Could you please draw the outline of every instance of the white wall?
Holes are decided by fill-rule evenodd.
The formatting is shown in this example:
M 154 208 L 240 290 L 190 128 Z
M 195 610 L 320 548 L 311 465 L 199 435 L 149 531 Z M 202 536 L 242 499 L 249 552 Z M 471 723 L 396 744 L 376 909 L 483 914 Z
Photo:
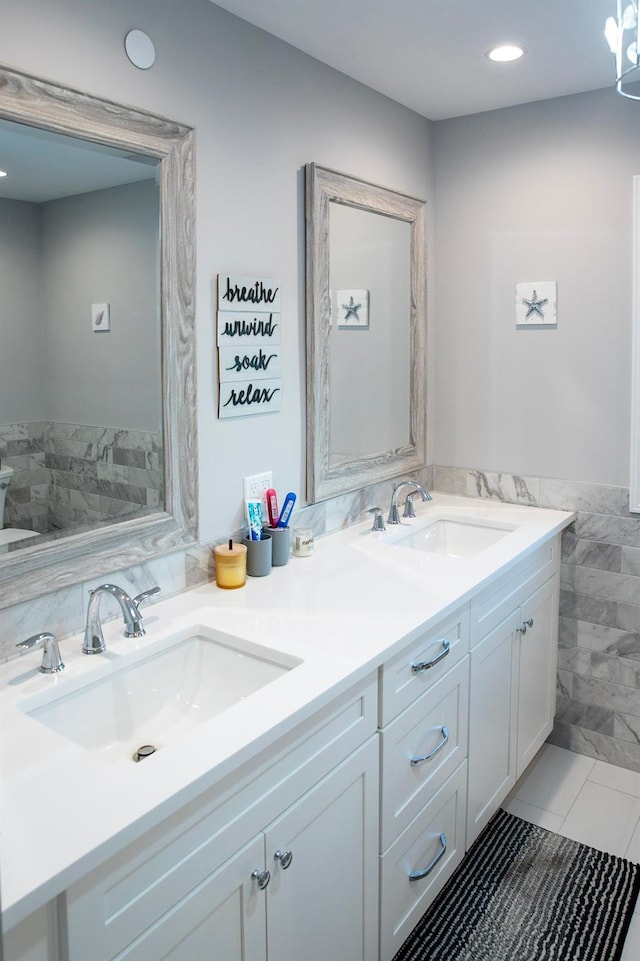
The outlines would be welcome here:
M 192 124 L 197 130 L 197 325 L 201 540 L 241 525 L 241 476 L 271 467 L 277 488 L 304 493 L 304 443 L 304 238 L 302 166 L 311 161 L 429 200 L 433 197 L 428 122 L 203 0 L 155 0 L 149 4 L 128 0 L 22 0 L 4 8 L 0 48 L 1 62 Z M 214 321 L 215 279 L 217 272 L 278 278 L 283 290 L 283 397 L 281 413 L 228 421 L 217 420 Z M 124 57 L 123 36 L 133 26 L 147 31 L 156 45 L 157 64 L 147 73 L 135 69 Z
M 153 179 L 51 201 L 42 205 L 42 232 L 45 405 L 41 420 L 158 432 L 162 426 L 161 353 L 159 322 L 159 251 L 158 247 L 159 191 Z M 91 327 L 91 304 L 104 302 L 110 304 L 110 331 L 95 333 Z
M 330 463 L 376 452 L 399 448 L 410 443 L 410 397 L 411 231 L 410 224 L 332 202 L 329 206 L 330 276 L 333 318 L 330 334 L 330 376 L 331 394 L 329 442 Z M 368 309 L 369 327 L 341 329 L 340 324 L 342 298 L 337 300 L 338 292 L 349 289 L 367 290 L 369 298 Z M 354 377 L 361 388 L 354 390 Z
M 632 176 L 640 172 L 640 107 L 607 90 L 435 123 L 436 193 L 435 389 L 437 416 L 434 460 L 439 464 L 628 486 L 629 448 Z M 515 329 L 515 283 L 555 279 L 558 284 L 558 329 Z
M 153 179 L 40 204 L 0 199 L 0 424 L 45 421 L 155 431 L 161 430 L 162 405 L 160 385 L 161 360 L 159 326 L 158 189 Z M 107 301 L 111 307 L 111 332 L 95 334 L 90 327 L 90 304 Z
M 41 420 L 43 413 L 43 366 L 42 362 L 40 209 L 38 204 L 1 199 L 0 207 L 0 424 L 23 423 Z

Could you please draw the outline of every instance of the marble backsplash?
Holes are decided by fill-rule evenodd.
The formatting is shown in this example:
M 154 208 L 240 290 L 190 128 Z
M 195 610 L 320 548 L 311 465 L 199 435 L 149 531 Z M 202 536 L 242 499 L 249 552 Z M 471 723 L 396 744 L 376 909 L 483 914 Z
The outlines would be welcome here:
M 14 647 L 20 641 L 43 630 L 51 631 L 61 640 L 64 657 L 64 638 L 79 632 L 84 626 L 89 591 L 101 581 L 90 581 L 16 605 L 3 608 L 0 596 L 0 662 L 20 655 Z M 110 574 L 109 578 L 133 595 L 156 585 L 162 589 L 158 597 L 150 599 L 149 604 L 214 579 L 213 548 L 232 537 L 237 541 L 245 534 L 244 530 L 223 532 L 214 539 L 193 548 Z M 370 507 L 379 506 L 386 510 L 390 501 L 391 483 L 387 482 L 334 498 L 315 505 L 299 507 L 292 516 L 291 526 L 309 526 L 317 537 L 342 529 L 362 520 Z M 432 487 L 433 469 L 427 467 L 413 476 L 428 488 Z M 116 603 L 101 605 L 101 615 L 106 619 L 120 616 Z
M 628 489 L 542 478 L 436 466 L 420 472 L 416 478 L 430 489 L 515 503 L 576 511 L 578 520 L 563 534 L 562 552 L 557 714 L 552 743 L 640 772 L 640 516 L 628 514 Z M 39 631 L 51 630 L 62 639 L 83 629 L 88 590 L 96 584 L 86 583 L 0 611 L 0 660 L 15 656 L 14 643 Z M 114 579 L 133 595 L 158 583 L 162 590 L 159 599 L 213 579 L 212 547 L 242 533 L 233 530 L 195 548 L 112 574 Z M 362 520 L 368 508 L 379 505 L 386 511 L 392 485 L 388 482 L 295 511 L 291 524 L 310 526 L 318 537 Z
M 150 508 L 157 509 L 162 499 L 161 440 L 159 433 L 49 422 L 0 425 L 0 459 L 15 471 L 7 492 L 3 526 L 32 529 L 44 533 L 99 524 Z

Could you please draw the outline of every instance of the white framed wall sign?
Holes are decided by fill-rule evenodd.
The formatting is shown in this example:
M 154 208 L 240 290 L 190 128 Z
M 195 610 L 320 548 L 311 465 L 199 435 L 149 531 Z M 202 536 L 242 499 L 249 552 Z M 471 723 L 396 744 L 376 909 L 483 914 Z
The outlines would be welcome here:
M 280 348 L 265 347 L 261 343 L 251 346 L 219 346 L 219 377 L 220 383 L 243 380 L 249 377 L 254 380 L 275 379 L 280 379 L 282 371 Z
M 278 281 L 271 279 L 226 275 L 218 276 L 217 319 L 218 374 L 219 392 L 218 415 L 220 419 L 276 412 L 281 409 L 282 381 L 280 287 Z
M 280 345 L 280 313 L 267 312 L 227 311 L 218 311 L 217 318 L 217 340 L 218 346 L 237 344 L 237 345 L 252 344 Z
M 223 419 L 260 413 L 275 412 L 281 410 L 281 380 L 263 380 L 256 379 L 249 381 L 236 381 L 219 384 L 219 418 Z
M 278 281 L 271 279 L 251 278 L 226 275 L 218 275 L 218 310 L 225 311 L 238 311 L 255 310 L 261 312 L 280 312 L 280 287 Z
M 524 327 L 557 326 L 557 281 L 533 281 L 532 282 L 516 283 L 515 291 L 516 327 Z
M 336 314 L 338 327 L 342 329 L 355 328 L 362 328 L 367 329 L 369 325 L 369 291 L 365 289 L 354 289 L 350 290 L 336 290 Z

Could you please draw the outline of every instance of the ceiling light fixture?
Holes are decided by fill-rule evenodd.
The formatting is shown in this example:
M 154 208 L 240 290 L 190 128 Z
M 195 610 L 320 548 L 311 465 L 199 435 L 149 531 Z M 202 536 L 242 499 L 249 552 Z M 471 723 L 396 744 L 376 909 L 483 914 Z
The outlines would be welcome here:
M 7 171 L 3 170 L 0 169 L 0 178 L 3 177 L 7 176 Z
M 617 15 L 609 17 L 606 21 L 604 33 L 616 63 L 616 89 L 621 95 L 634 100 L 640 100 L 640 66 L 638 58 L 638 51 L 640 47 L 638 12 L 638 0 L 617 0 Z
M 486 56 L 490 61 L 503 63 L 516 61 L 525 55 L 526 48 L 519 44 L 503 44 L 492 48 L 486 52 Z

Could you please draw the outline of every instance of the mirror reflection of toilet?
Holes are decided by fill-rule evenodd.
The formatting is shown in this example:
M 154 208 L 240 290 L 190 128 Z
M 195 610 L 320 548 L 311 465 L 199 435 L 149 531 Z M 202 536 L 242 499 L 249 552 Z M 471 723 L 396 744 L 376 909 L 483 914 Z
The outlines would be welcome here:
M 9 544 L 16 541 L 37 536 L 39 532 L 23 529 L 3 528 L 6 492 L 14 473 L 13 467 L 3 466 L 0 469 L 0 553 L 6 553 L 9 549 Z

